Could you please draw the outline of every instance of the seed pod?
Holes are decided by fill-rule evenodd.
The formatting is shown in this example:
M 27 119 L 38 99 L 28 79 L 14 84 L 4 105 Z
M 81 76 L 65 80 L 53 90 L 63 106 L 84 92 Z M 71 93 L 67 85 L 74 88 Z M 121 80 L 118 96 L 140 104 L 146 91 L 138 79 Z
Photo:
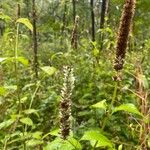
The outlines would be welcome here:
M 134 15 L 135 9 L 135 1 L 137 0 L 126 0 L 124 6 L 120 22 L 119 30 L 117 40 L 116 52 L 116 56 L 114 65 L 114 69 L 117 71 L 122 70 L 123 68 L 124 60 L 126 52 L 127 45 L 130 31 L 131 26 Z

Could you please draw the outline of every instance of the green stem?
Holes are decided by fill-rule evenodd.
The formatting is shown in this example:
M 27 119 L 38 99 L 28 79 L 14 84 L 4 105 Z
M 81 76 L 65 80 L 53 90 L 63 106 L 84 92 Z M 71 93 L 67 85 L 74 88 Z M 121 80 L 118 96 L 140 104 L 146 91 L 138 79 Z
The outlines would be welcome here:
M 118 83 L 119 82 L 115 81 L 114 91 L 111 103 L 110 108 L 111 109 L 114 104 L 114 103 L 116 99 L 117 93 Z
M 107 122 L 109 119 L 111 115 L 111 110 L 115 102 L 117 95 L 118 82 L 116 81 L 115 80 L 114 90 L 112 100 L 108 110 L 108 114 L 107 115 L 104 119 L 104 121 L 102 127 L 102 131 L 104 129 L 107 123 Z
M 19 108 L 18 106 L 19 112 L 20 115 L 21 107 L 20 94 L 19 89 L 19 85 L 18 72 L 18 50 L 19 36 L 19 24 L 17 24 L 17 28 L 16 31 L 17 29 L 16 34 L 15 48 L 15 74 L 17 89 L 17 99 L 19 103 Z
M 33 94 L 30 102 L 28 110 L 29 109 L 33 108 L 32 107 L 33 102 L 37 92 L 40 86 L 40 80 L 37 84 L 37 86 Z M 27 130 L 27 125 L 25 125 L 24 132 L 28 131 Z

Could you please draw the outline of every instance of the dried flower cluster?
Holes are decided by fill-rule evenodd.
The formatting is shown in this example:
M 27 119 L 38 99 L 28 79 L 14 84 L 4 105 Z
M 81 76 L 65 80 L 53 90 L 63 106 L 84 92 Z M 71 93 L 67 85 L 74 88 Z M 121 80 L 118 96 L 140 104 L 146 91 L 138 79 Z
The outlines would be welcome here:
M 65 140 L 68 136 L 70 132 L 71 126 L 71 99 L 72 91 L 74 87 L 74 82 L 73 69 L 67 66 L 65 66 L 63 70 L 64 74 L 64 80 L 63 87 L 61 91 L 61 95 L 60 110 L 60 129 L 61 138 Z
M 126 51 L 128 40 L 129 35 L 132 22 L 134 14 L 135 8 L 135 1 L 137 0 L 126 0 L 123 10 L 122 15 L 120 22 L 119 30 L 118 35 L 117 41 L 116 54 L 115 62 L 114 67 L 115 70 L 118 71 L 123 69 L 124 60 L 126 52 Z
M 77 26 L 78 28 L 79 16 L 76 16 L 75 21 L 74 27 L 72 33 L 71 40 L 71 44 L 72 48 L 77 49 L 77 44 L 78 46 L 77 41 L 77 30 L 78 30 Z

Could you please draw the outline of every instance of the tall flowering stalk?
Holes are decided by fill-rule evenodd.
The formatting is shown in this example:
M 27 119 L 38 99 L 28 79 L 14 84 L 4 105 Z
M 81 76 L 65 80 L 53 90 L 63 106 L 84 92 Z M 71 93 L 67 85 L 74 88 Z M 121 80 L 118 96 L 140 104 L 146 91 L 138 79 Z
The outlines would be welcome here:
M 74 87 L 74 82 L 73 69 L 68 66 L 66 66 L 63 68 L 64 76 L 64 81 L 63 86 L 61 91 L 61 95 L 60 110 L 60 130 L 61 138 L 64 140 L 68 137 L 70 132 L 71 126 L 71 99 L 72 91 Z
M 125 0 L 125 2 L 121 18 L 120 23 L 118 35 L 117 39 L 116 56 L 114 65 L 114 69 L 117 71 L 122 70 L 123 68 L 124 60 L 126 52 L 127 45 L 130 31 L 131 26 L 134 15 L 135 9 L 135 4 L 136 0 Z

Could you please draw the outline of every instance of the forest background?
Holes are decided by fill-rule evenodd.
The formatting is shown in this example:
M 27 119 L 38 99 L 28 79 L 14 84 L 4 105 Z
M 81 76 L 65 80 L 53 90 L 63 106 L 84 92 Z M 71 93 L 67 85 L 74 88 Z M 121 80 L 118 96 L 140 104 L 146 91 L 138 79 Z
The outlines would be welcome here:
M 5 150 L 31 150 L 29 149 L 46 150 L 97 150 L 102 149 L 115 150 L 148 150 L 150 147 L 150 104 L 149 88 L 150 80 L 150 0 L 137 0 L 136 4 L 135 13 L 131 26 L 123 69 L 119 73 L 115 70 L 114 65 L 120 20 L 124 3 L 131 0 L 12 0 L 0 0 L 0 149 Z

